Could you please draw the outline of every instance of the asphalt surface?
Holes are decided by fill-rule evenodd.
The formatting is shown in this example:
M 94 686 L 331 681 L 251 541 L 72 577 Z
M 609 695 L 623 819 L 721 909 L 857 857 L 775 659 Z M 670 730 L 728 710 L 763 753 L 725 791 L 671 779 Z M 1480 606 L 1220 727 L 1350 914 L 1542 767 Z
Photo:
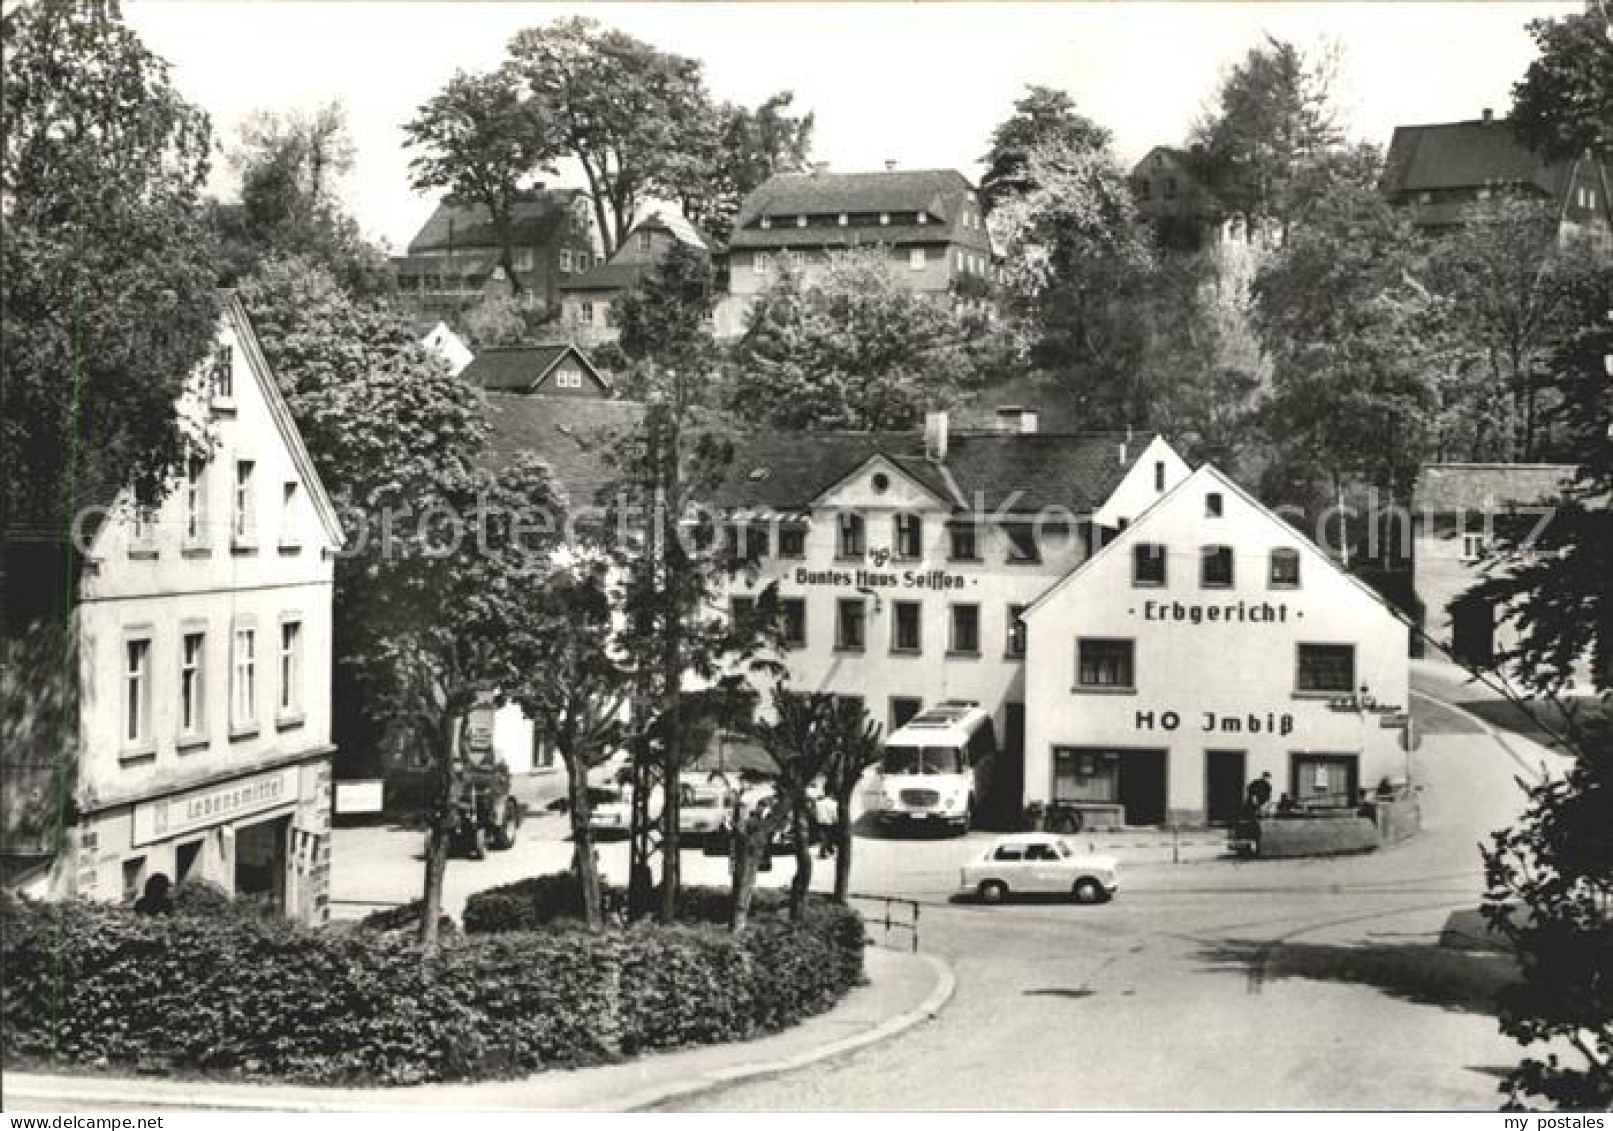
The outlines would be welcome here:
M 1411 769 L 1423 789 L 1424 832 L 1408 843 L 1369 855 L 1328 860 L 1239 862 L 1225 857 L 1215 834 L 1140 832 L 1075 838 L 1122 859 L 1121 895 L 1111 904 L 1089 908 L 1054 902 L 982 907 L 956 897 L 957 868 L 989 839 L 857 839 L 855 888 L 917 901 L 921 947 L 952 964 L 957 994 L 937 1019 L 891 1042 L 786 1074 L 667 1105 L 683 1110 L 954 1109 L 1496 1109 L 1498 1078 L 1520 1051 L 1498 1033 L 1491 1003 L 1511 964 L 1470 927 L 1483 884 L 1478 844 L 1522 809 L 1518 779 L 1554 757 L 1515 735 L 1499 740 L 1478 721 L 1422 695 L 1412 704 L 1424 738 Z M 339 900 L 402 901 L 419 891 L 418 836 L 395 829 L 338 830 L 332 895 Z M 560 818 L 529 822 L 515 850 L 450 864 L 447 907 L 456 914 L 467 893 L 566 865 L 571 851 Z M 726 883 L 726 860 L 686 853 L 685 882 Z M 607 875 L 625 874 L 625 847 L 615 843 L 600 850 Z M 1414 680 L 1434 694 L 1448 694 L 1449 673 L 1434 671 Z M 786 884 L 793 864 L 782 856 L 763 883 Z M 828 885 L 831 862 L 824 861 L 813 886 Z M 357 915 L 365 904 L 351 901 L 337 911 Z

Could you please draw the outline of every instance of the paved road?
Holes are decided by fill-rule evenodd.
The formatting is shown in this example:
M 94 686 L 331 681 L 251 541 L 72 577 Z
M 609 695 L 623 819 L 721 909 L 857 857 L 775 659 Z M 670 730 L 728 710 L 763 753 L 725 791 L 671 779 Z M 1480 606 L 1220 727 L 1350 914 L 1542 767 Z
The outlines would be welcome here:
M 1506 958 L 1490 950 L 1438 945 L 1453 912 L 1472 911 L 1482 887 L 1477 843 L 1515 817 L 1521 798 L 1514 778 L 1550 756 L 1514 736 L 1504 747 L 1464 715 L 1419 696 L 1413 705 L 1426 738 L 1412 769 L 1424 787 L 1425 833 L 1410 843 L 1369 856 L 1311 861 L 1239 862 L 1223 858 L 1217 841 L 1199 833 L 1176 850 L 1158 833 L 1081 837 L 1122 857 L 1124 892 L 1110 905 L 1021 904 L 991 909 L 952 901 L 958 867 L 984 840 L 858 840 L 856 888 L 919 899 L 923 946 L 951 962 L 959 978 L 957 996 L 936 1021 L 894 1042 L 813 1068 L 707 1095 L 692 1103 L 701 1109 L 1058 1108 L 1495 1108 L 1497 1074 L 1518 1057 L 1487 1011 L 1489 997 L 1508 971 Z M 339 831 L 334 897 L 405 900 L 418 892 L 420 863 L 399 848 L 415 835 L 372 829 Z M 530 823 L 515 851 L 450 865 L 447 908 L 456 913 L 468 892 L 566 865 L 570 851 L 557 818 Z M 687 881 L 725 883 L 724 860 L 689 853 L 684 860 Z M 613 844 L 601 852 L 607 874 L 625 874 L 625 848 Z M 769 881 L 787 883 L 791 864 L 781 858 Z M 1434 695 L 1446 684 L 1419 678 Z

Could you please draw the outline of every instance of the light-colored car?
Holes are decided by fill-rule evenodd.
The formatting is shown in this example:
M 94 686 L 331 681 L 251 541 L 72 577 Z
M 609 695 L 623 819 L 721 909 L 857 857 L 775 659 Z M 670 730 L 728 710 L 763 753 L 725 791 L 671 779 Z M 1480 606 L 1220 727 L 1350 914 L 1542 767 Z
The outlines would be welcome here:
M 960 890 L 987 903 L 998 904 L 1014 894 L 1065 894 L 1082 903 L 1102 903 L 1114 897 L 1118 890 L 1118 861 L 1112 856 L 1078 854 L 1063 837 L 1047 833 L 1023 833 L 998 837 L 982 854 L 965 865 L 960 872 Z
M 633 789 L 627 784 L 611 784 L 607 785 L 590 785 L 588 789 L 590 800 L 589 825 L 594 833 L 619 833 L 626 835 L 631 828 Z M 652 820 L 659 818 L 661 810 L 661 793 L 658 787 L 649 798 L 649 815 Z
M 697 837 L 712 836 L 722 831 L 731 815 L 735 793 L 722 779 L 709 779 L 704 775 L 684 775 L 682 779 L 679 808 L 679 827 L 681 835 Z

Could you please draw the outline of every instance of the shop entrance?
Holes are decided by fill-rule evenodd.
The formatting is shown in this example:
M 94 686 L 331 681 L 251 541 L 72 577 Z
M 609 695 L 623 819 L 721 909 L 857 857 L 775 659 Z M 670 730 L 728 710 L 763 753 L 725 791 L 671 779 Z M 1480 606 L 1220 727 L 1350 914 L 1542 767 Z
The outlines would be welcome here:
M 1119 800 L 1124 810 L 1126 825 L 1156 825 L 1166 823 L 1166 750 L 1126 750 L 1121 752 L 1119 778 Z
M 1054 803 L 1070 805 L 1088 812 L 1120 810 L 1120 817 L 1125 825 L 1158 825 L 1166 821 L 1166 769 L 1167 751 L 1156 749 L 1127 749 L 1076 747 L 1054 747 Z
M 1245 752 L 1241 750 L 1208 750 L 1206 754 L 1206 820 L 1213 825 L 1232 824 L 1238 817 L 1242 806 L 1246 780 Z
M 256 824 L 237 827 L 235 834 L 235 892 L 238 897 L 263 903 L 282 913 L 285 909 L 288 840 L 291 817 L 287 816 Z

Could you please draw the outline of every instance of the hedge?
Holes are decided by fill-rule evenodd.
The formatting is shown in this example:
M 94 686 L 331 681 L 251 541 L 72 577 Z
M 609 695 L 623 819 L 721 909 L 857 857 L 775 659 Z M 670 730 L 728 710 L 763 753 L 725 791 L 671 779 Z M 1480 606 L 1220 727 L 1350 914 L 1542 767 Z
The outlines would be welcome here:
M 479 892 L 468 897 L 463 916 L 464 929 L 471 935 L 543 928 L 562 920 L 580 919 L 584 913 L 580 882 L 570 871 L 541 875 Z M 728 924 L 733 903 L 730 889 L 685 885 L 679 888 L 677 920 L 691 923 Z M 781 914 L 787 904 L 788 893 L 777 889 L 756 889 L 752 901 L 752 915 Z M 626 890 L 614 885 L 603 886 L 607 906 L 625 906 Z
M 710 925 L 638 926 L 594 934 L 574 928 L 449 938 L 428 956 L 406 935 L 312 929 L 282 922 L 185 914 L 150 917 L 90 902 L 41 903 L 0 896 L 0 935 L 5 973 L 0 1002 L 7 1065 L 71 1064 L 153 1071 L 181 1070 L 309 1083 L 409 1083 L 506 1077 L 554 1067 L 604 1063 L 643 1051 L 750 1038 L 827 1009 L 862 979 L 862 926 L 855 913 L 815 899 L 803 925 L 764 913 L 738 938 Z

